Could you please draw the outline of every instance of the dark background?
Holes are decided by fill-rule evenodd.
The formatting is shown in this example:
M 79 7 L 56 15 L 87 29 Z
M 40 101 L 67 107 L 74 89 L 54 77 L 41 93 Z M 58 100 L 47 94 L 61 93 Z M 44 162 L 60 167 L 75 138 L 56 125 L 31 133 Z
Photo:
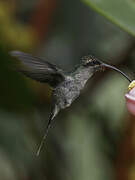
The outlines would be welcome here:
M 124 95 L 127 91 L 128 81 L 115 72 L 107 71 L 103 73 L 97 73 L 87 84 L 80 97 L 68 108 L 60 112 L 50 132 L 45 145 L 39 157 L 36 157 L 36 152 L 46 126 L 50 110 L 50 98 L 51 90 L 48 85 L 38 83 L 22 76 L 14 70 L 15 61 L 10 57 L 8 52 L 12 50 L 18 50 L 30 53 L 43 58 L 58 65 L 65 70 L 69 70 L 79 63 L 80 59 L 83 55 L 92 54 L 105 62 L 115 65 L 128 74 L 133 80 L 135 69 L 134 54 L 135 43 L 134 38 L 111 23 L 82 2 L 77 0 L 0 0 L 0 180 L 96 180 L 121 179 L 116 177 L 119 170 L 121 146 L 129 117 L 125 105 Z M 130 173 L 134 175 L 134 170 Z

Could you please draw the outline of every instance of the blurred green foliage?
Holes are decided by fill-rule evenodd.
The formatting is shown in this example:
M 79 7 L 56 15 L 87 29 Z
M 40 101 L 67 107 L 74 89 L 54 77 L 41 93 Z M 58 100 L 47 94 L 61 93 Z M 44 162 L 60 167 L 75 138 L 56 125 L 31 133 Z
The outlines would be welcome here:
M 27 26 L 27 27 L 22 25 L 21 23 L 15 21 L 15 18 L 13 13 L 12 6 L 9 6 L 9 3 L 5 1 L 1 1 L 0 4 L 0 22 L 1 26 L 0 31 L 0 37 L 3 46 L 5 45 L 6 47 L 11 48 L 11 44 L 12 44 L 12 48 L 16 49 L 17 48 L 27 50 L 33 48 L 36 42 L 36 35 L 32 28 L 33 27 Z
M 80 1 L 64 0 L 57 0 L 56 6 L 52 12 L 52 19 L 47 19 L 49 16 L 44 12 L 38 14 L 34 14 L 39 6 L 35 3 L 41 3 L 35 0 L 28 1 L 21 0 L 9 2 L 4 0 L 0 2 L 0 68 L 0 180 L 43 180 L 47 179 L 52 180 L 74 179 L 81 180 L 109 180 L 114 179 L 115 174 L 114 164 L 118 154 L 117 149 L 123 133 L 123 129 L 127 115 L 125 107 L 124 95 L 128 82 L 120 75 L 109 71 L 102 73 L 97 73 L 94 77 L 90 79 L 80 97 L 73 103 L 71 107 L 60 112 L 54 123 L 54 127 L 50 132 L 45 145 L 39 157 L 35 156 L 37 148 L 43 135 L 49 114 L 50 102 L 49 104 L 51 90 L 47 85 L 41 84 L 24 77 L 14 70 L 16 61 L 10 57 L 9 50 L 21 50 L 45 57 L 47 56 L 50 61 L 59 65 L 67 70 L 73 68 L 73 66 L 80 62 L 80 56 L 92 53 L 99 58 L 105 59 L 106 62 L 119 66 L 132 77 L 132 72 L 134 69 L 134 39 L 130 36 L 90 9 Z M 125 11 L 127 1 L 123 1 L 123 6 L 121 6 L 122 1 L 118 1 L 116 7 L 116 2 L 108 1 L 94 1 L 86 0 L 90 5 L 110 18 L 128 32 L 134 35 L 134 30 L 132 18 L 128 20 L 134 13 L 133 6 L 130 13 L 118 13 L 119 10 Z M 48 32 L 39 40 L 36 35 L 34 27 L 31 24 L 31 17 L 34 17 L 33 21 L 39 21 L 43 19 L 50 23 L 47 28 Z M 46 1 L 49 7 L 50 0 Z
M 135 4 L 134 0 L 114 0 L 116 1 L 112 0 L 84 0 L 89 6 L 99 13 L 104 16 L 112 22 L 116 24 L 122 28 L 122 29 L 126 31 L 130 34 L 134 36 L 135 36 L 135 28 L 134 24 L 135 10 Z
M 1 101 L 0 106 L 2 108 L 7 109 L 10 111 L 14 111 L 18 110 L 22 111 L 22 109 L 28 110 L 26 109 L 29 108 L 30 108 L 32 104 L 32 92 L 29 90 L 27 85 L 23 78 L 15 71 L 15 62 L 10 60 L 13 60 L 1 46 L 0 49 L 0 56 L 1 62 L 0 60 L 1 65 L 0 78 L 0 82 L 1 86 L 0 91 L 0 97 Z

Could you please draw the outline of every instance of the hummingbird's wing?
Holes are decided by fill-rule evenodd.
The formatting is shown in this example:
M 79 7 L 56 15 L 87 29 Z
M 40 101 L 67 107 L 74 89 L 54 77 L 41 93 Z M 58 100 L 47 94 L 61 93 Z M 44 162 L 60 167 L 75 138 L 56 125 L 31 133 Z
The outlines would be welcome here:
M 32 55 L 18 51 L 11 51 L 10 54 L 12 56 L 18 58 L 25 67 L 21 67 L 17 70 L 22 73 L 26 76 L 30 78 L 43 83 L 47 83 L 53 88 L 54 88 L 65 79 L 64 72 L 55 65 L 48 62 L 40 58 L 32 56 Z

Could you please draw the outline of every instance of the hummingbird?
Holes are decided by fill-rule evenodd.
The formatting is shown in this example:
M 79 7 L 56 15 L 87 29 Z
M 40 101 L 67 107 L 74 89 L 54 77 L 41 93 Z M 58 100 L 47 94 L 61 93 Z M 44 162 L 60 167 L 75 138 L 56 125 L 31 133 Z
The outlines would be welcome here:
M 95 73 L 99 71 L 103 71 L 108 68 L 118 72 L 124 76 L 129 82 L 131 82 L 130 78 L 124 73 L 120 70 L 115 67 L 108 64 L 104 63 L 95 57 L 91 55 L 85 56 L 81 58 L 81 60 L 80 64 L 75 67 L 72 71 L 68 72 L 63 71 L 62 69 L 53 64 L 38 57 L 33 56 L 30 54 L 18 51 L 12 51 L 11 50 L 10 55 L 16 58 L 24 65 L 17 70 L 27 77 L 37 81 L 41 83 L 48 83 L 51 88 L 52 88 L 51 101 L 51 110 L 50 114 L 45 133 L 38 148 L 37 152 L 37 156 L 39 155 L 42 147 L 47 137 L 50 128 L 51 128 L 53 120 L 59 112 L 59 111 L 68 107 L 72 104 L 73 101 L 79 97 L 81 91 L 84 87 L 87 82 Z

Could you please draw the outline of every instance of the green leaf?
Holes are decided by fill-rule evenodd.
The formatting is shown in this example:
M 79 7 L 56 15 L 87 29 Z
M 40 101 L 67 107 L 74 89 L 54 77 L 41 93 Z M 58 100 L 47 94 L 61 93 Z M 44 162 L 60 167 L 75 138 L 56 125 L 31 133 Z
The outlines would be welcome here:
M 120 27 L 125 31 L 126 31 L 130 34 L 134 36 L 135 36 L 135 1 L 133 0 L 82 0 L 86 3 L 92 8 L 96 11 L 104 16 L 112 22 L 119 26 Z

